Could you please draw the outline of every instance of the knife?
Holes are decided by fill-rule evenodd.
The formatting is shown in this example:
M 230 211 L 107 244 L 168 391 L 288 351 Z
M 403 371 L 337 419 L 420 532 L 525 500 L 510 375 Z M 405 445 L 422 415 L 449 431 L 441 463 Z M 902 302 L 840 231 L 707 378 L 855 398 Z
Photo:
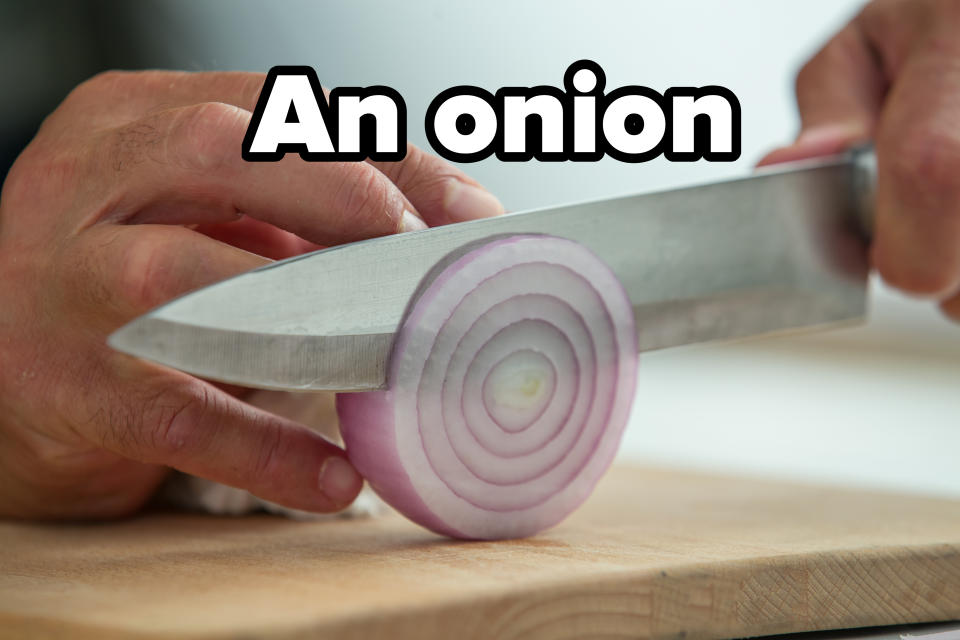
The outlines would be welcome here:
M 577 240 L 606 261 L 624 284 L 635 313 L 640 351 L 796 329 L 852 324 L 865 318 L 875 156 L 870 147 L 841 155 L 762 170 L 748 177 L 664 191 L 535 210 L 347 244 L 273 263 L 177 298 L 123 326 L 108 338 L 112 348 L 205 378 L 257 388 L 350 391 L 383 389 L 394 333 L 422 278 L 443 258 L 461 246 L 496 234 L 541 233 Z

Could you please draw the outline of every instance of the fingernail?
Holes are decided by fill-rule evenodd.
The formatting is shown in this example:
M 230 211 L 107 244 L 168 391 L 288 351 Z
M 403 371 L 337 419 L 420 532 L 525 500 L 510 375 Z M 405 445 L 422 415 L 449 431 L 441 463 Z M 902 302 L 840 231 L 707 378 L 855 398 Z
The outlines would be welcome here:
M 355 497 L 362 486 L 362 478 L 348 461 L 338 456 L 330 456 L 324 462 L 319 473 L 319 484 L 321 492 L 337 506 L 347 506 Z
M 497 198 L 484 189 L 462 182 L 456 179 L 450 179 L 444 197 L 444 207 L 452 221 L 462 221 L 496 216 L 504 213 L 504 208 Z
M 401 219 L 400 233 L 421 230 L 428 228 L 424 221 L 410 211 L 404 210 Z

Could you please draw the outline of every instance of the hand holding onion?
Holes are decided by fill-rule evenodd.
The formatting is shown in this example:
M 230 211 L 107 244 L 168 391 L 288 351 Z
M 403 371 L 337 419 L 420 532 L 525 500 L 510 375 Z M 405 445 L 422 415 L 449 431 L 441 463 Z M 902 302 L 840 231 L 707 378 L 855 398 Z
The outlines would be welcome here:
M 499 202 L 456 168 L 411 146 L 403 163 L 306 163 L 293 156 L 276 163 L 243 163 L 239 149 L 265 76 L 254 73 L 104 73 L 79 86 L 47 120 L 10 170 L 0 195 L 0 516 L 32 518 L 99 518 L 126 515 L 142 507 L 172 468 L 244 489 L 288 507 L 328 512 L 345 507 L 359 491 L 362 482 L 340 448 L 274 408 L 266 411 L 251 404 L 247 390 L 218 387 L 188 375 L 111 351 L 105 337 L 119 326 L 175 296 L 266 263 L 327 245 L 502 213 Z

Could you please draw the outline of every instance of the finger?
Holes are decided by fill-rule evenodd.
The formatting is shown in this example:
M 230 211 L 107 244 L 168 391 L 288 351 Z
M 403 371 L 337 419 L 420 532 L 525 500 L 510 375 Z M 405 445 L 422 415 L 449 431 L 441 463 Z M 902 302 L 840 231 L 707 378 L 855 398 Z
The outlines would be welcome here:
M 960 43 L 953 33 L 935 32 L 912 52 L 902 66 L 891 90 L 877 136 L 878 174 L 875 236 L 872 248 L 873 264 L 888 283 L 907 292 L 943 299 L 960 289 L 960 179 L 960 132 L 955 114 L 960 113 Z
M 960 294 L 956 294 L 951 297 L 941 302 L 940 305 L 941 310 L 944 314 L 955 322 L 960 323 Z
M 93 420 L 74 426 L 94 443 L 121 456 L 148 464 L 160 464 L 248 490 L 262 497 L 295 508 L 328 512 L 348 505 L 363 483 L 337 447 L 294 422 L 255 409 L 206 382 L 104 348 L 104 358 L 72 370 L 84 380 L 70 387 L 87 391 L 75 403 L 87 407 L 72 414 L 94 416 Z M 103 315 L 104 309 L 113 310 L 113 317 L 136 315 L 168 298 L 266 262 L 261 258 L 180 227 L 148 226 L 100 226 L 85 231 L 63 255 L 62 273 L 67 284 L 65 295 L 85 296 L 85 305 L 71 305 L 73 319 L 82 313 Z
M 59 275 L 56 286 L 60 297 L 70 303 L 65 305 L 75 319 L 81 317 L 100 329 L 111 329 L 178 296 L 268 263 L 267 259 L 230 246 L 183 227 L 159 225 L 100 225 L 82 232 L 59 256 Z
M 233 222 L 193 225 L 193 230 L 206 236 L 255 254 L 274 260 L 280 260 L 323 248 L 323 247 L 305 240 L 289 232 L 264 222 L 245 216 Z
M 448 163 L 409 144 L 407 157 L 403 161 L 394 163 L 370 163 L 391 178 L 405 194 L 419 214 L 432 225 L 436 225 L 502 214 L 503 206 L 474 180 Z M 103 75 L 99 80 L 109 90 L 127 86 L 125 93 L 127 108 L 125 115 L 129 118 L 147 112 L 181 107 L 208 102 L 220 102 L 236 106 L 249 111 L 253 110 L 265 79 L 265 74 L 240 72 L 187 73 L 181 72 L 151 72 L 145 73 L 117 72 Z
M 445 160 L 424 151 L 412 144 L 408 144 L 406 158 L 397 162 L 369 162 L 397 185 L 427 223 L 432 226 L 500 215 L 505 211 L 497 198 L 484 189 L 481 185 Z
M 160 112 L 103 133 L 98 153 L 89 162 L 89 170 L 95 175 L 113 175 L 115 196 L 109 210 L 96 212 L 84 225 L 104 219 L 134 223 L 184 224 L 234 221 L 241 213 L 284 229 L 317 244 L 329 245 L 426 227 L 404 195 L 383 173 L 364 162 L 303 162 L 299 157 L 290 155 L 277 162 L 254 163 L 244 161 L 238 152 L 251 115 L 248 111 L 221 103 L 204 103 Z
M 825 137 L 817 129 L 829 128 L 852 137 L 869 137 L 879 116 L 887 86 L 886 78 L 877 53 L 871 45 L 859 20 L 854 20 L 830 40 L 799 72 L 796 79 L 796 96 L 801 122 L 801 131 L 797 142 Z
M 796 79 L 796 97 L 801 120 L 801 130 L 794 143 L 784 148 L 773 151 L 762 159 L 759 164 L 765 165 L 836 153 L 844 150 L 854 143 L 870 138 L 880 113 L 887 84 L 881 64 L 865 33 L 860 19 L 855 19 L 828 42 L 799 72 Z
M 825 125 L 801 133 L 795 141 L 789 145 L 772 150 L 762 157 L 757 163 L 757 168 L 786 162 L 793 162 L 813 158 L 841 153 L 857 143 L 864 142 L 870 137 L 860 133 L 858 129 L 845 124 L 840 124 L 835 126 Z
M 147 114 L 205 102 L 224 102 L 252 112 L 266 77 L 263 73 L 245 72 L 121 71 L 108 71 L 99 74 L 78 85 L 64 101 L 73 117 L 82 114 L 90 125 L 114 126 L 139 119 Z M 58 115 L 54 115 L 46 125 L 57 125 Z M 70 126 L 74 119 L 63 119 L 62 126 Z
M 121 354 L 117 354 L 109 359 L 113 377 L 129 384 L 102 385 L 99 390 L 99 401 L 110 410 L 99 413 L 100 421 L 82 426 L 90 436 L 106 449 L 128 458 L 150 464 L 161 464 L 201 477 L 247 490 L 262 498 L 293 508 L 319 512 L 337 511 L 350 504 L 362 487 L 362 479 L 346 458 L 343 450 L 299 424 L 252 407 L 204 382 L 178 372 L 163 369 Z

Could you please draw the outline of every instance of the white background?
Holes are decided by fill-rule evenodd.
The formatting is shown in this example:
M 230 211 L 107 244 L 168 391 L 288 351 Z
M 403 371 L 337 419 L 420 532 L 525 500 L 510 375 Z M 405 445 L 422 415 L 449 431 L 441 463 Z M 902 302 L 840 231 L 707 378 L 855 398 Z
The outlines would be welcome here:
M 573 2 L 379 2 L 191 3 L 184 0 L 143 10 L 141 32 L 165 65 L 188 69 L 265 69 L 276 64 L 313 64 L 326 86 L 388 84 L 407 99 L 410 138 L 424 147 L 423 115 L 431 97 L 456 84 L 475 84 L 492 90 L 505 85 L 561 84 L 565 66 L 578 58 L 593 58 L 607 71 L 608 87 L 639 83 L 662 91 L 671 86 L 721 84 L 737 93 L 743 108 L 743 158 L 734 164 L 672 164 L 661 160 L 635 166 L 607 160 L 596 164 L 510 164 L 488 161 L 465 167 L 514 210 L 651 189 L 745 173 L 769 147 L 791 139 L 798 125 L 792 98 L 793 77 L 800 64 L 857 10 L 861 2 L 844 0 L 773 1 L 769 0 Z M 643 356 L 637 404 L 621 455 L 626 459 L 960 495 L 960 329 L 944 321 L 930 305 L 880 291 L 867 327 L 793 339 L 758 339 L 746 343 L 682 348 Z

